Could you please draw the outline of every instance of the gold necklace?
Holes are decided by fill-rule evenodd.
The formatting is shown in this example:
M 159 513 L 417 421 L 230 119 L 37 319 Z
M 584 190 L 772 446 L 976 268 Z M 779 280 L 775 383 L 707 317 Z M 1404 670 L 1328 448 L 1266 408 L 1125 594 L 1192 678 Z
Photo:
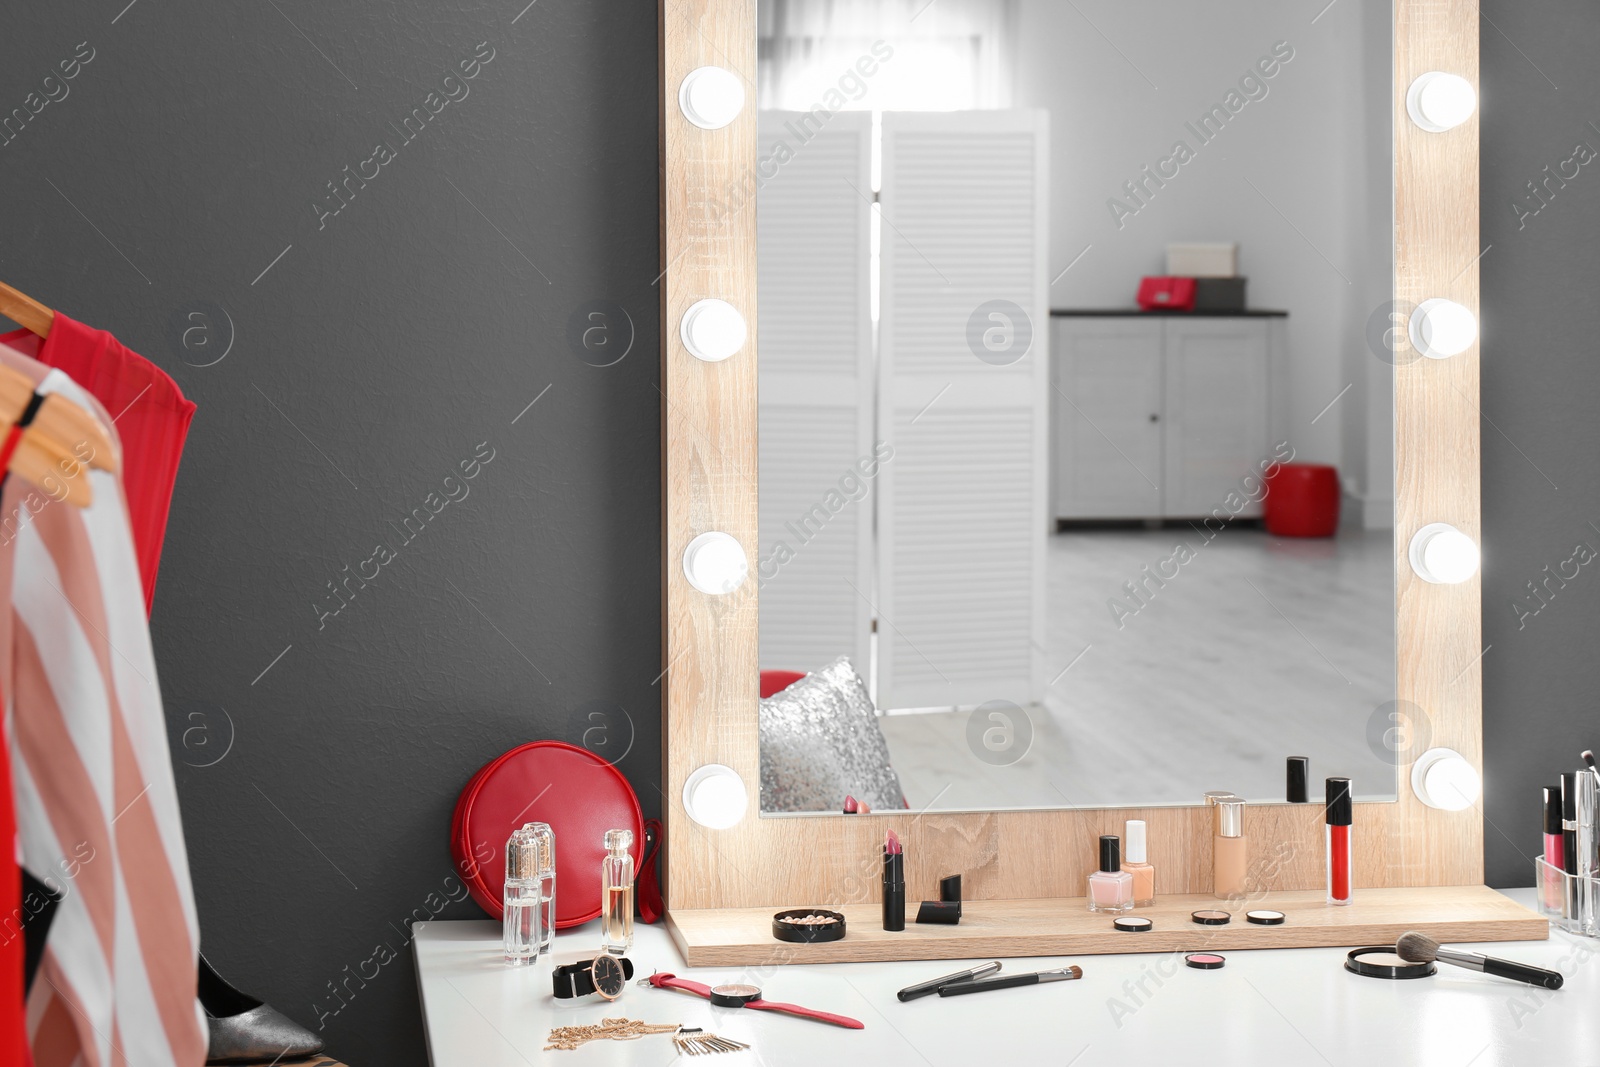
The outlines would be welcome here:
M 635 1040 L 643 1036 L 678 1032 L 682 1024 L 652 1024 L 624 1018 L 604 1018 L 599 1025 L 594 1024 L 558 1027 L 551 1031 L 545 1050 L 573 1050 L 590 1041 L 607 1039 L 616 1040 Z

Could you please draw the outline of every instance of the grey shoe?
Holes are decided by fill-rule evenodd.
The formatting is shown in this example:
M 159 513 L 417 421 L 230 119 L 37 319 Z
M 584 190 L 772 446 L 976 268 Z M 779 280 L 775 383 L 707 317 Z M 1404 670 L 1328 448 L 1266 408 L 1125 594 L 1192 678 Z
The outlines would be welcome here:
M 320 1053 L 325 1045 L 317 1036 L 262 1001 L 240 991 L 224 980 L 201 954 L 199 961 L 198 998 L 207 1015 L 209 1028 L 208 1065 L 288 1064 Z

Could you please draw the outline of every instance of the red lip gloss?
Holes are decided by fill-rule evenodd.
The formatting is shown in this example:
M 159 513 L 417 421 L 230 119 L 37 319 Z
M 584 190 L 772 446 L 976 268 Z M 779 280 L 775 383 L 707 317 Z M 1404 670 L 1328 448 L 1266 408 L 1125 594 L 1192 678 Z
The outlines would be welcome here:
M 1332 777 L 1325 780 L 1325 808 L 1327 859 L 1327 903 L 1334 905 L 1349 905 L 1352 899 L 1352 861 L 1351 834 L 1353 819 L 1353 802 L 1349 779 L 1345 777 Z

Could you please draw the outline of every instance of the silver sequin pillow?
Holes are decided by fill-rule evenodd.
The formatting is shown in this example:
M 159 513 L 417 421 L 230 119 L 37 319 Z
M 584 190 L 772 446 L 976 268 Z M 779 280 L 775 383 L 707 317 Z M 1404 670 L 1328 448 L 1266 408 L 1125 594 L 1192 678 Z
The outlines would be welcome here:
M 825 668 L 810 674 L 761 702 L 759 718 L 761 769 L 761 810 L 776 812 L 840 811 L 847 794 L 867 803 L 875 810 L 903 808 L 903 791 L 890 763 L 888 748 L 866 688 L 847 657 L 841 657 Z

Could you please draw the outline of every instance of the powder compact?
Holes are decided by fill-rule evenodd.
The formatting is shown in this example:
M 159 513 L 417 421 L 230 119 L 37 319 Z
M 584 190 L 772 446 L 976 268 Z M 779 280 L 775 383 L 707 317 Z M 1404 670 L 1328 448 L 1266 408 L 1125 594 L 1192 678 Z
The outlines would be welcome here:
M 1285 913 L 1274 910 L 1254 910 L 1246 913 L 1247 921 L 1253 924 L 1262 925 L 1280 925 L 1285 923 L 1286 919 Z
M 1113 920 L 1113 927 L 1119 931 L 1132 932 L 1147 932 L 1154 928 L 1154 922 L 1149 918 L 1138 916 L 1122 916 Z
M 1217 910 L 1200 910 L 1192 913 L 1191 918 L 1194 923 L 1208 926 L 1227 925 L 1231 920 L 1231 914 L 1225 911 Z
M 1427 977 L 1435 974 L 1437 969 L 1435 963 L 1414 963 L 1406 960 L 1395 953 L 1393 944 L 1353 949 L 1348 953 L 1344 966 L 1347 971 L 1367 977 L 1387 979 L 1410 979 Z
M 847 931 L 845 917 L 837 912 L 816 908 L 801 908 L 782 911 L 775 913 L 772 924 L 772 934 L 776 940 L 795 943 L 820 943 L 841 940 Z
M 1219 969 L 1223 967 L 1226 961 L 1224 956 L 1214 953 L 1197 952 L 1186 955 L 1185 960 L 1188 967 L 1199 969 Z

